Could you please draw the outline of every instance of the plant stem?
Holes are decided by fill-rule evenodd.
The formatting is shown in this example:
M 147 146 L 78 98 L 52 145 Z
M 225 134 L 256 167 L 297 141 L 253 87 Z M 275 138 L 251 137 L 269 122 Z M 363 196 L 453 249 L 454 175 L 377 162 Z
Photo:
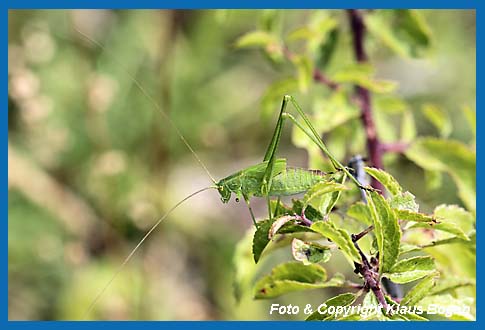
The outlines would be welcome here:
M 382 152 L 376 130 L 372 115 L 371 96 L 368 90 L 360 86 L 356 86 L 356 92 L 361 111 L 361 116 L 365 131 L 369 158 L 371 166 L 383 169 Z M 356 60 L 360 63 L 364 63 L 368 61 L 368 58 L 364 46 L 364 39 L 366 30 L 362 15 L 358 10 L 353 9 L 347 11 L 351 28 L 353 39 L 353 47 Z M 373 178 L 371 184 L 373 188 L 383 191 L 383 187 L 381 183 Z
M 360 86 L 356 86 L 356 92 L 357 102 L 361 109 L 361 117 L 366 136 L 368 155 L 371 167 L 372 166 L 383 170 L 383 163 L 382 158 L 383 152 L 395 151 L 399 152 L 403 152 L 407 146 L 398 144 L 392 145 L 382 145 L 378 138 L 377 133 L 372 114 L 371 96 L 369 90 Z M 368 57 L 364 47 L 364 42 L 366 31 L 366 26 L 361 11 L 354 9 L 349 9 L 347 11 L 353 39 L 353 43 L 354 55 L 358 63 L 364 63 L 368 62 Z M 401 294 L 400 286 L 386 279 L 382 282 L 391 296 L 400 298 Z M 379 301 L 383 306 L 386 302 L 378 280 L 374 283 L 370 283 L 371 288 Z M 370 185 L 382 193 L 384 189 L 383 185 L 373 177 Z M 367 282 L 377 280 L 369 276 L 364 265 L 361 273 Z M 373 225 L 354 237 L 358 240 L 372 230 Z M 357 248 L 358 248 L 357 241 L 353 241 Z
M 409 143 L 405 142 L 396 142 L 392 143 L 382 143 L 381 146 L 381 151 L 384 153 L 389 153 L 387 152 L 396 153 L 404 153 L 409 146 Z
M 331 80 L 322 73 L 319 69 L 315 68 L 313 72 L 313 77 L 314 81 L 318 82 L 325 85 L 331 89 L 334 90 L 338 90 L 339 88 L 339 84 Z
M 355 235 L 352 235 L 352 240 L 362 259 L 362 264 L 355 263 L 355 272 L 361 275 L 364 279 L 365 284 L 365 288 L 372 291 L 383 308 L 387 311 L 388 307 L 385 297 L 380 285 L 379 280 L 379 273 L 377 268 L 378 266 L 372 263 L 372 258 L 370 263 L 367 258 L 357 243 Z

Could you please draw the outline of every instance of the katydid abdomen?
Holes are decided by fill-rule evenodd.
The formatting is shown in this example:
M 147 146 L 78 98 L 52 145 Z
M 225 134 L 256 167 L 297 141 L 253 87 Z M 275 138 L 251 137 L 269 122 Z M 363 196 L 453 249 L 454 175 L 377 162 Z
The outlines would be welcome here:
M 269 192 L 269 196 L 289 196 L 294 195 L 308 191 L 311 187 L 317 183 L 328 180 L 330 175 L 327 173 L 317 170 L 309 170 L 301 168 L 290 168 L 283 172 L 274 177 L 271 188 Z M 255 194 L 254 196 L 260 197 L 262 195 Z

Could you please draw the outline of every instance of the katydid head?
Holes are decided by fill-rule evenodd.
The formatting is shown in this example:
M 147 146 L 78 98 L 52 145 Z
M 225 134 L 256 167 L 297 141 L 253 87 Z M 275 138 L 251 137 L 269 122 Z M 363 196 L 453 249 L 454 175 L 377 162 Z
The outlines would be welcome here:
M 216 182 L 215 186 L 219 193 L 221 197 L 221 201 L 224 203 L 228 203 L 228 202 L 230 199 L 231 195 L 231 191 L 227 186 L 220 182 Z

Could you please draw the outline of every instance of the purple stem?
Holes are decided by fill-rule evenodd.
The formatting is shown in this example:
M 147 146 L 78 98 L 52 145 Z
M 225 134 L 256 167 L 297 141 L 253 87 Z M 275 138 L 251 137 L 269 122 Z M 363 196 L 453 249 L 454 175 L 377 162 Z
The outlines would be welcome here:
M 373 119 L 372 114 L 371 97 L 369 91 L 361 86 L 356 86 L 356 92 L 361 111 L 361 117 L 364 127 L 366 136 L 369 159 L 371 166 L 383 169 L 382 155 L 382 151 Z M 368 61 L 368 58 L 364 48 L 364 39 L 366 31 L 365 25 L 360 11 L 353 9 L 347 11 L 350 23 L 353 39 L 353 47 L 356 60 L 360 63 L 364 63 Z M 371 183 L 372 187 L 384 192 L 382 184 L 373 178 Z

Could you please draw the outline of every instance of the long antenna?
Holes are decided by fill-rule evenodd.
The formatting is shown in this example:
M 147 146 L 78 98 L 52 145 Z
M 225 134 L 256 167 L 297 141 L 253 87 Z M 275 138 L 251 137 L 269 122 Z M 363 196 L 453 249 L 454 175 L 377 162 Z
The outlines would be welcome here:
M 216 183 L 216 181 L 200 158 L 198 156 L 178 128 L 167 114 L 155 100 L 143 87 L 140 83 L 122 64 L 118 59 L 101 44 L 75 27 L 72 28 L 81 35 L 87 40 L 98 47 L 103 51 L 110 54 L 111 57 L 117 64 L 125 73 L 129 77 L 130 77 L 136 86 L 145 96 L 153 105 L 165 118 L 170 124 L 176 133 L 192 154 L 194 157 L 214 183 Z
M 199 190 L 187 196 L 173 206 L 160 218 L 158 220 L 142 238 L 139 242 L 126 258 L 113 275 L 110 279 L 99 292 L 91 303 L 86 311 L 81 319 L 85 320 L 96 304 L 104 293 L 114 280 L 119 274 L 130 260 L 135 253 L 148 237 L 170 213 L 183 203 L 192 197 L 200 193 L 210 189 L 214 189 L 216 186 L 210 186 Z

